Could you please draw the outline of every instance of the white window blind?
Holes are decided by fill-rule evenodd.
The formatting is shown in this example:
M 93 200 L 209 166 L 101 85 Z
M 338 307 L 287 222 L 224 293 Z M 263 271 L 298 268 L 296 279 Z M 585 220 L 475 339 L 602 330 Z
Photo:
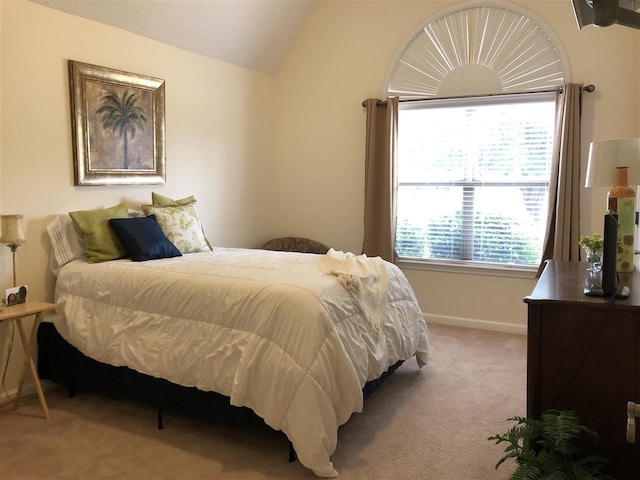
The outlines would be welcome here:
M 524 265 L 536 265 L 540 262 L 547 217 L 547 201 L 553 143 L 556 93 L 537 93 L 400 103 L 398 134 L 398 214 L 396 238 L 396 250 L 400 258 Z

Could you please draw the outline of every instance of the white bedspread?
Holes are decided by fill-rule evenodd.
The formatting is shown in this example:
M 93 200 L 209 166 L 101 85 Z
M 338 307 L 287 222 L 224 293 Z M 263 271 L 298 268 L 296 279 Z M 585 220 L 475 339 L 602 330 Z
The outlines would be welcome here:
M 390 365 L 415 355 L 420 368 L 428 360 L 428 329 L 407 279 L 396 266 L 376 258 L 314 255 L 257 250 L 215 248 L 212 253 L 194 253 L 175 258 L 140 262 L 124 260 L 93 264 L 78 259 L 60 269 L 56 286 L 57 314 L 53 322 L 62 336 L 90 358 L 116 366 L 127 366 L 137 371 L 182 385 L 229 396 L 233 405 L 250 407 L 272 428 L 283 431 L 291 441 L 301 463 L 323 478 L 338 475 L 329 459 L 336 447 L 338 427 L 363 407 L 362 388 L 367 381 L 379 377 Z M 383 296 L 374 307 L 339 282 L 339 273 L 349 273 L 349 263 L 357 262 L 355 273 L 368 291 L 360 292 L 375 298 L 372 288 Z M 384 279 L 371 277 L 381 267 Z M 374 265 L 368 273 L 366 264 Z

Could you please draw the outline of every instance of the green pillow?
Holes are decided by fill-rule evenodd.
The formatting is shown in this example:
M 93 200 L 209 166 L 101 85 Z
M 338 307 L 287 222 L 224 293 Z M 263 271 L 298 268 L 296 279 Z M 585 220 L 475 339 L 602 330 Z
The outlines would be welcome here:
M 178 205 L 183 205 L 195 202 L 195 196 L 192 195 L 183 199 L 176 200 L 166 197 L 152 191 L 152 204 L 161 206 Z
M 204 236 L 196 207 L 196 201 L 185 205 L 177 205 L 175 204 L 167 206 L 151 205 L 143 205 L 143 210 L 147 216 L 151 215 L 155 215 L 156 219 L 162 230 L 167 237 L 178 249 L 182 253 L 207 252 L 211 250 Z
M 71 218 L 84 237 L 86 252 L 89 263 L 97 263 L 126 257 L 127 254 L 123 246 L 115 234 L 109 226 L 108 219 L 117 218 L 130 218 L 126 204 L 123 203 L 112 207 L 103 209 L 68 212 Z

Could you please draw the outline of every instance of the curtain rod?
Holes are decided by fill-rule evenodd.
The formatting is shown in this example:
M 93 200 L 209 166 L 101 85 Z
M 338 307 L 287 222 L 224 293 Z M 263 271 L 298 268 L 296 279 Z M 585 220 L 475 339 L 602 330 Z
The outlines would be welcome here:
M 559 89 L 543 90 L 532 92 L 503 93 L 483 95 L 467 95 L 447 97 L 434 97 L 424 98 L 400 99 L 399 102 L 409 102 L 431 100 L 443 100 L 475 97 L 482 96 L 490 97 L 494 96 L 511 95 L 516 95 L 522 93 L 542 93 L 561 92 L 562 90 L 560 87 Z M 590 93 L 594 92 L 596 89 L 595 85 L 590 84 L 583 87 L 583 91 Z M 378 106 L 386 105 L 387 102 L 384 100 L 378 100 L 377 103 Z M 362 107 L 366 107 L 366 100 L 362 100 Z

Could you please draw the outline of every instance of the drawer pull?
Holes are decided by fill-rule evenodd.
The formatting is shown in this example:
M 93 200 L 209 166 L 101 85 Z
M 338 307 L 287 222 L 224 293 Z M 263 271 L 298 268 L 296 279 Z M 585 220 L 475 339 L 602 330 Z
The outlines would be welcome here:
M 626 438 L 626 442 L 635 444 L 636 434 L 636 417 L 640 417 L 640 405 L 633 402 L 627 402 L 627 419 Z

